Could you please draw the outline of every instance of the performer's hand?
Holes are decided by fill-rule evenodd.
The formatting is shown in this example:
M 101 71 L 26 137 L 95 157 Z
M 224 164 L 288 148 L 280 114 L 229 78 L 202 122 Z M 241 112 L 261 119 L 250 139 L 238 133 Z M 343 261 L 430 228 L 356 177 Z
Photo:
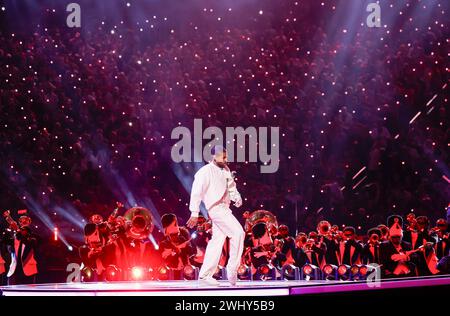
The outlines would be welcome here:
M 197 225 L 198 217 L 191 216 L 186 225 L 187 225 L 188 228 L 192 228 L 196 226 Z
M 238 207 L 242 206 L 243 201 L 242 200 L 240 197 L 234 204 L 235 207 L 240 208 Z

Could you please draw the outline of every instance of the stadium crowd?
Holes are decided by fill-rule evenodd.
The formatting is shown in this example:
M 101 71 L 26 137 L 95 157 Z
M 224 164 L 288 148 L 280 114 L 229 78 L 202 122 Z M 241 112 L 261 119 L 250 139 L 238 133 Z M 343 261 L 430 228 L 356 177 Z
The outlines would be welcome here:
M 71 30 L 56 23 L 43 24 L 29 32 L 15 32 L 13 26 L 0 30 L 0 154 L 2 176 L 0 202 L 4 209 L 39 209 L 73 236 L 81 234 L 75 223 L 64 224 L 64 214 L 54 208 L 58 206 L 70 212 L 69 204 L 84 218 L 95 212 L 106 216 L 117 199 L 130 206 L 152 203 L 159 214 L 173 212 L 183 221 L 187 219 L 188 190 L 177 176 L 170 155 L 172 129 L 177 126 L 192 126 L 194 118 L 202 118 L 204 126 L 280 126 L 280 169 L 275 174 L 260 174 L 257 163 L 233 164 L 246 210 L 268 209 L 293 231 L 307 231 L 315 228 L 317 222 L 326 219 L 341 226 L 354 226 L 358 236 L 382 222 L 391 213 L 425 215 L 433 221 L 441 217 L 449 196 L 447 143 L 449 134 L 445 92 L 447 80 L 448 25 L 442 24 L 445 17 L 440 7 L 424 8 L 430 19 L 425 23 L 405 18 L 396 24 L 373 29 L 358 25 L 354 29 L 330 28 L 330 20 L 339 8 L 340 1 L 289 1 L 273 4 L 264 1 L 264 10 L 237 7 L 232 10 L 206 8 L 181 18 L 156 16 L 140 22 L 99 22 L 95 29 Z M 181 167 L 192 176 L 195 170 L 193 163 Z M 413 120 L 419 110 L 422 115 Z

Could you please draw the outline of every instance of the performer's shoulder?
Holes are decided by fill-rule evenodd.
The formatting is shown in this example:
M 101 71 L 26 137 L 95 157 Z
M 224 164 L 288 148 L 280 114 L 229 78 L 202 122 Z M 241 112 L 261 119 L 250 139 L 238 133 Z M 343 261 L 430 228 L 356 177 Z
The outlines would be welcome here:
M 211 165 L 212 164 L 208 163 L 206 164 L 200 168 L 198 170 L 195 175 L 197 176 L 198 175 L 203 174 L 207 172 L 211 169 Z

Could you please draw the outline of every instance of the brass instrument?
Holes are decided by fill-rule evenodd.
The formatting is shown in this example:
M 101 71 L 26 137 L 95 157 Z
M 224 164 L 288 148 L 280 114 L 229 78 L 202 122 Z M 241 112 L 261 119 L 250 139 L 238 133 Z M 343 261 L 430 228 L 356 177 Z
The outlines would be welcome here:
M 324 236 L 328 236 L 332 233 L 331 229 L 331 225 L 328 221 L 322 220 L 324 221 L 320 221 L 317 226 L 317 231 L 320 235 Z
M 380 239 L 378 235 L 376 234 L 372 234 L 374 235 L 370 236 L 369 242 L 373 244 L 375 244 L 380 243 Z
M 413 232 L 417 231 L 417 221 L 415 215 L 416 214 L 411 213 L 409 214 L 408 214 L 406 218 L 408 223 L 407 228 L 408 231 L 412 231 Z
M 148 238 L 154 227 L 153 220 L 151 213 L 148 209 L 141 207 L 134 207 L 128 210 L 127 210 L 123 217 L 125 218 L 128 223 L 126 231 L 127 236 L 131 239 L 136 240 L 142 240 Z
M 304 245 L 307 241 L 308 238 L 307 237 L 305 233 L 299 233 L 296 237 L 295 242 L 296 240 L 296 245 L 299 244 Z
M 281 251 L 284 246 L 285 241 L 283 240 L 285 239 L 275 239 L 274 242 L 275 249 L 278 251 Z
M 437 226 L 430 229 L 430 233 L 435 233 L 439 239 L 440 240 L 444 239 L 448 239 L 449 237 L 449 233 L 446 233 L 445 230 L 443 230 Z
M 256 224 L 261 222 L 266 223 L 267 228 L 269 232 L 272 236 L 277 234 L 278 228 L 278 223 L 275 215 L 272 213 L 266 210 L 257 210 L 253 212 L 252 212 L 246 220 L 245 226 L 247 231 L 251 231 L 252 227 Z
M 9 210 L 8 210 L 4 212 L 3 215 L 5 219 L 9 225 L 9 227 L 12 231 L 17 232 L 19 230 L 19 226 L 15 220 L 11 217 L 10 212 Z
M 329 239 L 332 240 L 340 240 L 344 237 L 342 236 L 343 232 L 338 229 L 340 228 L 336 225 L 331 225 L 329 221 L 323 220 L 322 222 L 321 220 L 317 226 L 317 231 L 318 233 L 321 237 L 322 242 L 324 237 Z
M 311 252 L 313 251 L 312 248 L 315 244 L 315 240 L 310 238 L 311 239 L 307 239 L 306 243 L 303 246 L 304 253 L 305 252 Z
M 108 218 L 107 222 L 107 226 L 108 226 L 112 234 L 114 234 L 125 228 L 126 224 L 126 223 L 123 217 L 119 216 L 118 217 L 119 210 L 124 206 L 121 202 L 116 202 L 116 207 Z
M 118 202 L 116 202 L 116 207 L 111 214 L 108 219 L 108 222 L 113 223 L 116 218 L 117 218 L 120 207 L 121 209 L 124 205 L 122 203 Z

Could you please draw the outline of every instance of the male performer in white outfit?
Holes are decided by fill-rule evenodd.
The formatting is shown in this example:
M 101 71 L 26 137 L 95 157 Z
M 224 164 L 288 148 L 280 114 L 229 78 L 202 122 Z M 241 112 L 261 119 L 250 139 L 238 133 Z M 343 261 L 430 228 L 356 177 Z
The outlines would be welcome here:
M 241 262 L 245 233 L 239 221 L 234 217 L 230 208 L 230 201 L 233 201 L 236 207 L 242 206 L 242 199 L 238 191 L 230 170 L 227 165 L 227 154 L 225 149 L 221 146 L 215 146 L 213 150 L 213 159 L 211 162 L 199 169 L 195 176 L 191 192 L 191 198 L 189 208 L 191 212 L 191 217 L 186 225 L 191 228 L 195 226 L 198 219 L 200 203 L 203 201 L 208 212 L 209 217 L 212 222 L 212 237 L 207 246 L 205 254 L 204 261 L 199 274 L 199 280 L 210 285 L 219 285 L 219 282 L 213 278 L 218 265 L 226 237 L 230 237 L 230 255 L 227 266 L 227 277 L 231 285 L 236 285 L 238 268 Z

